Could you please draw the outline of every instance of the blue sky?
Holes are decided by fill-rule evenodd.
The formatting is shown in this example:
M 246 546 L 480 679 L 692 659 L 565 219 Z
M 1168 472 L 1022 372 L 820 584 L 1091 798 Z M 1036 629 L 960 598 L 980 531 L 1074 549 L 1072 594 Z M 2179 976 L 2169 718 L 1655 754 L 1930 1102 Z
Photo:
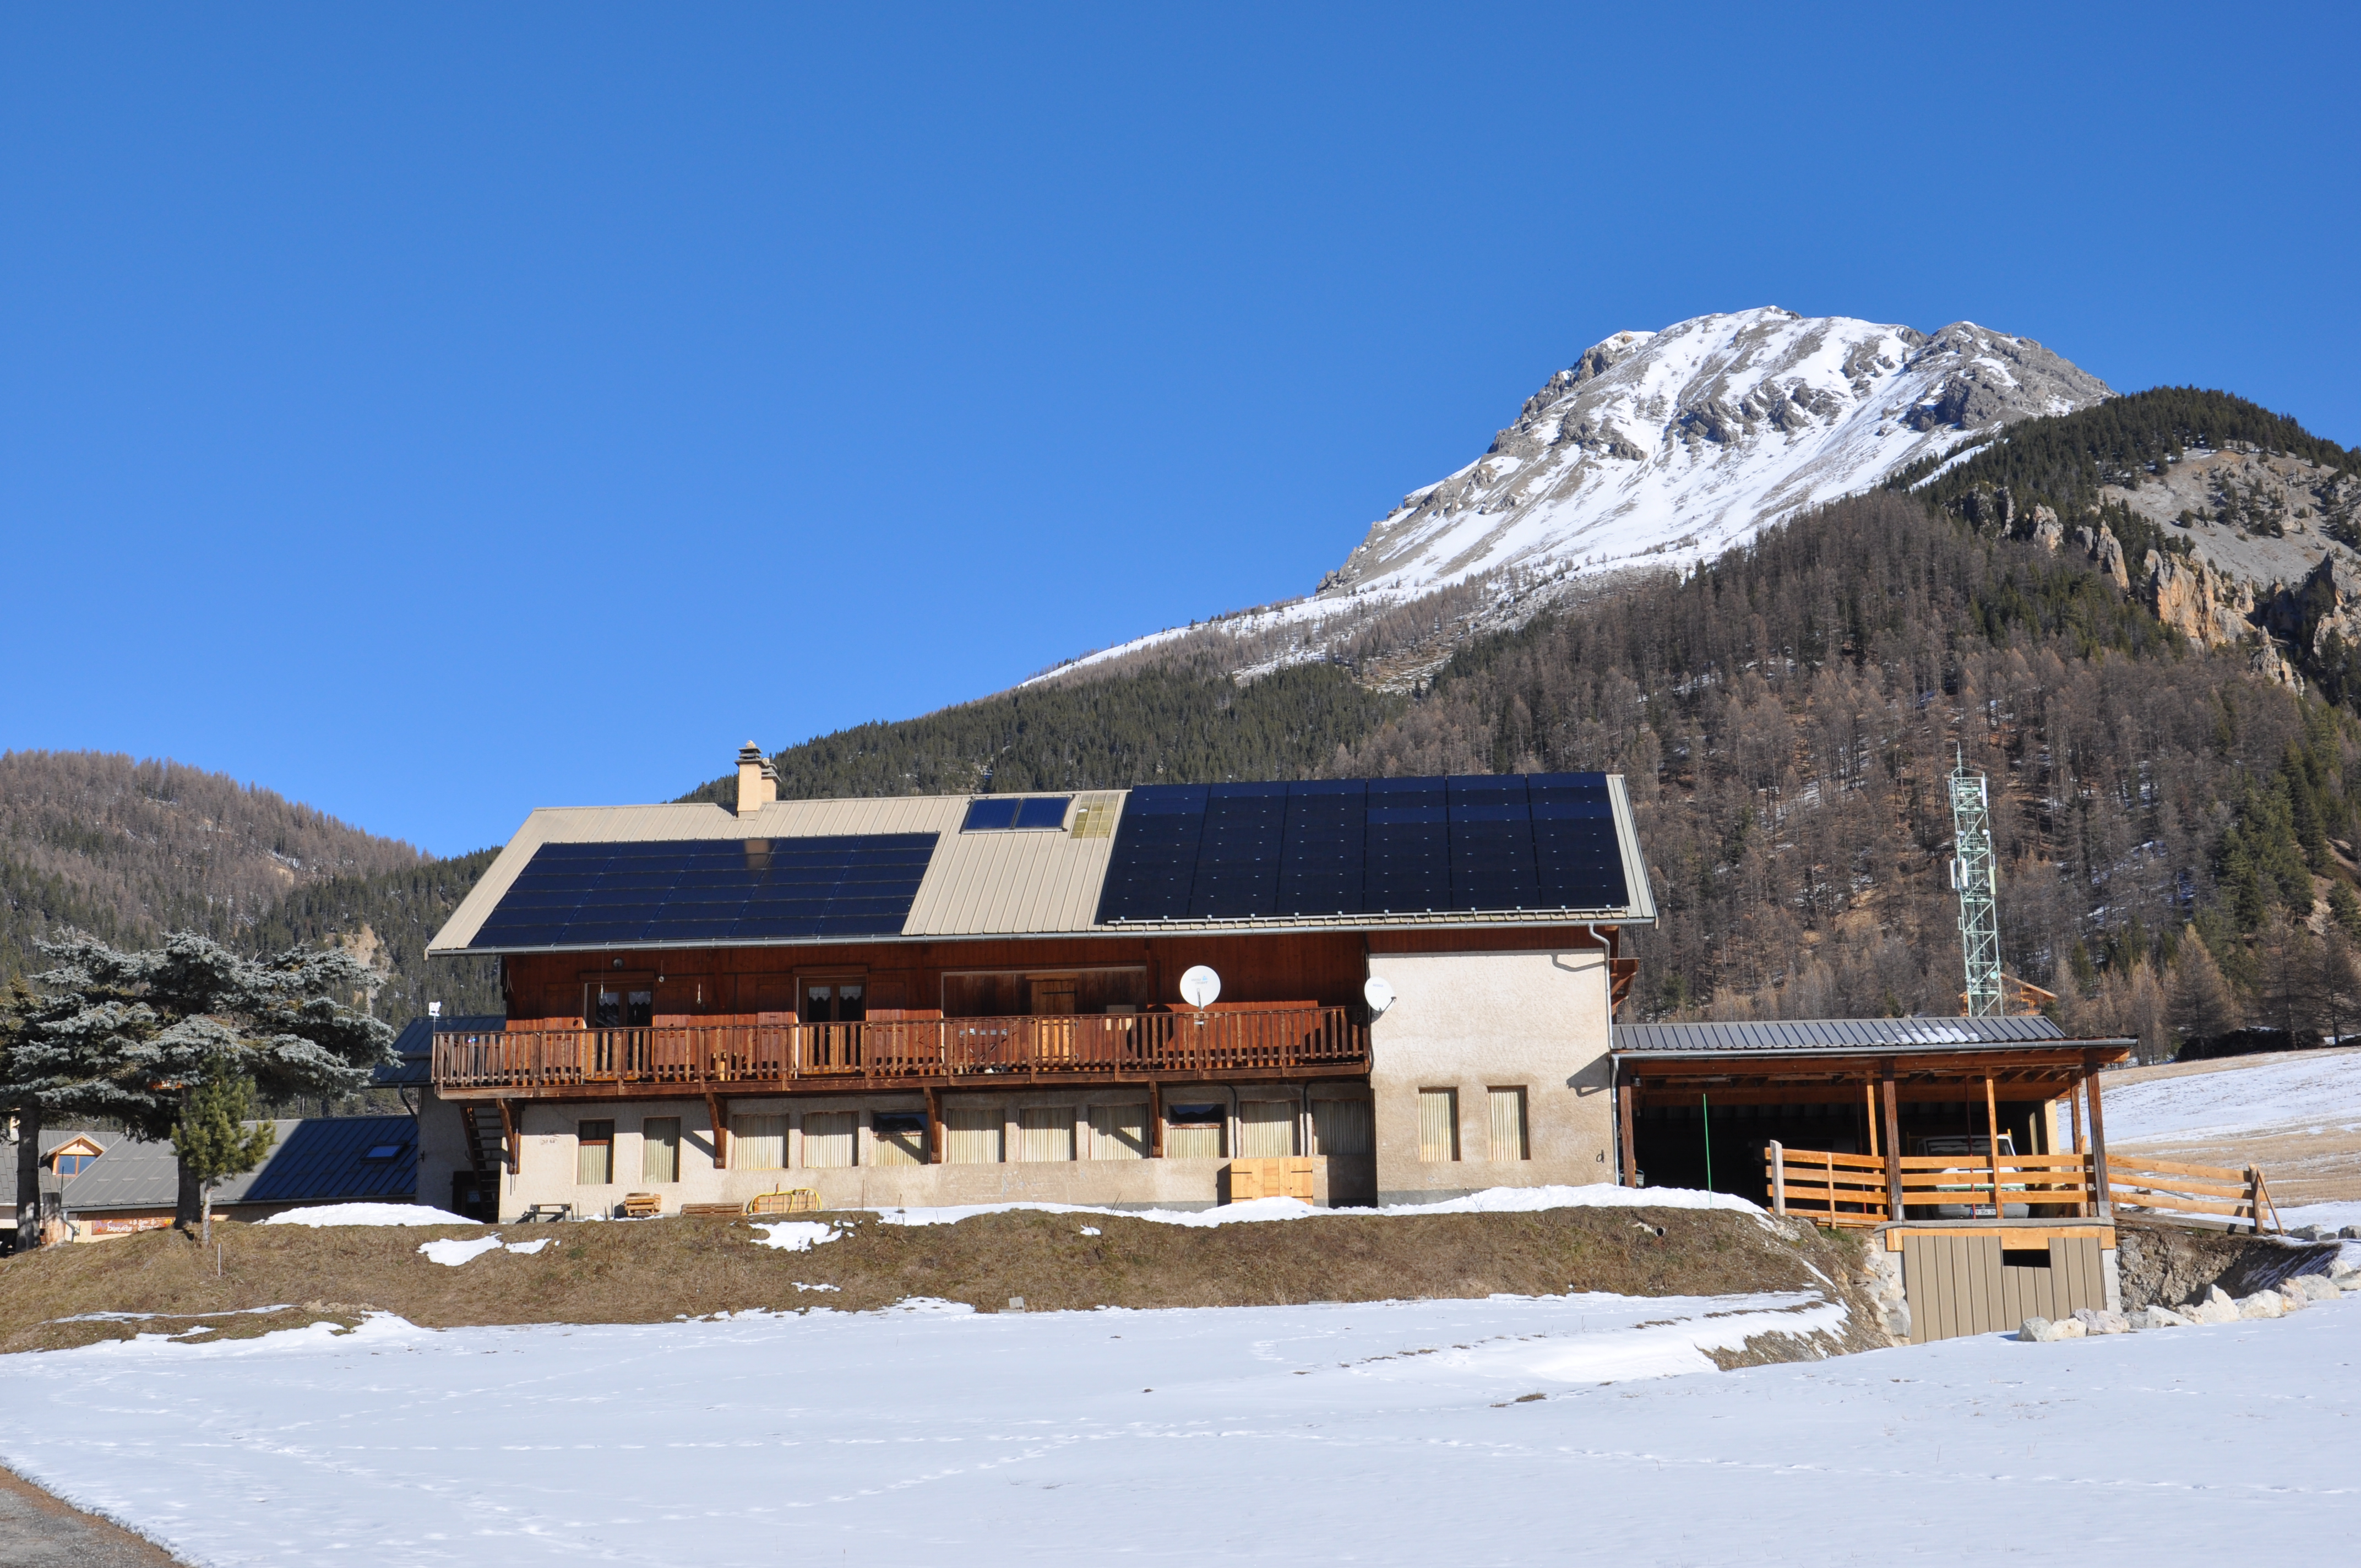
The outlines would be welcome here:
M 2167 382 L 2225 387 L 2361 445 L 2358 9 L 1756 7 L 9 7 L 0 18 L 0 519 L 7 578 L 0 746 L 123 750 L 229 772 L 444 854 L 501 840 L 531 806 L 664 799 L 725 770 L 733 751 L 952 704 L 1125 636 L 1308 589 L 1401 494 L 1472 459 L 1541 380 L 1610 332 L 1763 304 L 1935 327 L 1962 317 L 2039 339 L 2123 390 Z

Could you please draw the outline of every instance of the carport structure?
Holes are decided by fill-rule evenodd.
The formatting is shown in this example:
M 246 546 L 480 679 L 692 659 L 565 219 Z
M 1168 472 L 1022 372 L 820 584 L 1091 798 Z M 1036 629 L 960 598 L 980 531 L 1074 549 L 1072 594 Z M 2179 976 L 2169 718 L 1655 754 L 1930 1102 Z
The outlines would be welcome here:
M 2046 1016 L 1619 1025 L 1612 1047 L 1621 1179 L 1625 1184 L 1711 1188 L 1838 1224 L 1878 1224 L 1914 1219 L 1997 1217 L 1996 1208 L 2087 1218 L 2104 1212 L 2106 1157 L 2099 1069 L 2128 1058 L 2132 1040 L 2069 1038 Z

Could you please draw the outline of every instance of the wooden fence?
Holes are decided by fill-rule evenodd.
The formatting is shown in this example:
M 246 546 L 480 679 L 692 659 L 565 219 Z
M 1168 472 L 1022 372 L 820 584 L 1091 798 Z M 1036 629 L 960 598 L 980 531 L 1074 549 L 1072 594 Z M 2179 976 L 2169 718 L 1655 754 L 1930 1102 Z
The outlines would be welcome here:
M 2111 1201 L 2116 1211 L 2202 1215 L 2278 1231 L 2279 1224 L 2260 1168 L 2232 1169 L 2136 1158 L 2109 1159 L 2102 1185 L 2093 1155 L 1996 1156 L 1901 1156 L 1899 1161 L 1903 1219 L 2088 1217 L 2101 1201 Z M 1799 1215 L 1838 1227 L 1879 1225 L 1894 1220 L 1885 1157 L 1789 1148 L 1772 1141 L 1765 1150 L 1765 1178 L 1776 1213 Z

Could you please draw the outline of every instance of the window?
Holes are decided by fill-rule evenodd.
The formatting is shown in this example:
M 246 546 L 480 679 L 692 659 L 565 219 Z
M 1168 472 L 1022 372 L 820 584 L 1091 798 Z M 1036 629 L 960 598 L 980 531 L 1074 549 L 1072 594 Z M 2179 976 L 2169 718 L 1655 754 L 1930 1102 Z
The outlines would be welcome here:
M 589 1028 L 639 1028 L 652 1025 L 653 997 L 651 986 L 600 983 L 591 986 L 586 1017 Z
M 855 1164 L 855 1133 L 857 1115 L 848 1113 L 807 1113 L 803 1119 L 802 1164 L 807 1168 L 849 1168 Z
M 1526 1110 L 1526 1092 L 1523 1087 L 1494 1088 L 1488 1090 L 1490 1159 L 1495 1162 L 1522 1161 L 1529 1158 Z
M 1222 1158 L 1225 1121 L 1224 1106 L 1218 1103 L 1177 1105 L 1167 1107 L 1166 1157 L 1175 1158 Z
M 926 1117 L 923 1112 L 878 1112 L 872 1116 L 872 1164 L 878 1166 L 917 1166 L 926 1164 Z
M 577 1125 L 577 1185 L 609 1186 L 613 1180 L 612 1148 L 614 1125 L 611 1120 L 580 1122 Z
M 1137 1102 L 1126 1104 L 1094 1105 L 1090 1108 L 1091 1147 L 1088 1158 L 1102 1160 L 1144 1158 L 1147 1152 L 1147 1105 Z
M 54 1157 L 53 1164 L 59 1177 L 63 1179 L 77 1175 L 94 1162 L 100 1157 L 86 1152 L 60 1153 Z
M 643 1123 L 642 1155 L 642 1181 L 653 1184 L 667 1184 L 678 1181 L 681 1121 L 678 1117 L 647 1118 Z
M 960 830 L 963 833 L 994 831 L 1062 830 L 1071 796 L 989 796 L 972 800 Z
M 1316 1153 L 1322 1156 L 1369 1155 L 1373 1150 L 1372 1108 L 1367 1102 L 1316 1099 L 1312 1103 Z
M 736 1168 L 750 1170 L 778 1170 L 785 1168 L 788 1117 L 782 1115 L 743 1115 L 731 1118 L 730 1164 Z
M 1244 1159 L 1293 1157 L 1298 1103 L 1293 1101 L 1244 1101 L 1239 1107 L 1240 1134 L 1238 1155 Z
M 991 1164 L 1002 1162 L 1003 1116 L 997 1108 L 951 1108 L 945 1112 L 947 1164 Z
M 1455 1089 L 1420 1090 L 1419 1094 L 1419 1117 L 1420 1161 L 1431 1163 L 1455 1161 L 1460 1157 Z
M 386 1144 L 373 1146 L 361 1157 L 365 1161 L 384 1161 L 398 1158 L 404 1153 L 405 1146 L 398 1144 Z
M 1024 1107 L 1019 1113 L 1020 1140 L 1018 1159 L 1027 1162 L 1071 1162 L 1074 1157 L 1074 1109 L 1071 1106 Z
M 865 1018 L 866 989 L 862 981 L 839 981 L 807 982 L 803 987 L 800 1016 L 805 1024 L 857 1023 Z

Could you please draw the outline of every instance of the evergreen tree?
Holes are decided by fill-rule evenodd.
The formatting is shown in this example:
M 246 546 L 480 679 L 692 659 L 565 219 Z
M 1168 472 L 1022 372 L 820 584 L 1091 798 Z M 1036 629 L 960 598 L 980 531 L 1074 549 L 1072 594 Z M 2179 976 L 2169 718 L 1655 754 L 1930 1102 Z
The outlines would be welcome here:
M 251 1080 L 231 1076 L 226 1067 L 217 1062 L 186 1099 L 171 1138 L 182 1172 L 196 1180 L 201 1195 L 202 1238 L 209 1243 L 213 1191 L 221 1181 L 254 1169 L 268 1153 L 275 1139 L 275 1128 L 269 1121 L 247 1122 L 253 1111 Z
M 2204 940 L 2191 928 L 2178 947 L 2168 1000 L 2168 1018 L 2171 1027 L 2188 1044 L 2202 1043 L 2227 1034 L 2241 1026 L 2241 1014 L 2233 992 Z
M 53 966 L 34 978 L 40 999 L 12 1054 L 10 1081 L 42 1081 L 49 1110 L 116 1118 L 136 1135 L 158 1142 L 171 1138 L 190 1099 L 218 1076 L 249 1081 L 269 1099 L 350 1094 L 366 1084 L 371 1069 L 391 1062 L 392 1029 L 363 1010 L 381 977 L 345 950 L 294 948 L 265 959 L 247 959 L 200 935 L 173 933 L 159 950 L 125 952 L 86 937 L 39 944 Z M 200 1220 L 200 1178 L 183 1158 L 175 1222 L 185 1227 Z

